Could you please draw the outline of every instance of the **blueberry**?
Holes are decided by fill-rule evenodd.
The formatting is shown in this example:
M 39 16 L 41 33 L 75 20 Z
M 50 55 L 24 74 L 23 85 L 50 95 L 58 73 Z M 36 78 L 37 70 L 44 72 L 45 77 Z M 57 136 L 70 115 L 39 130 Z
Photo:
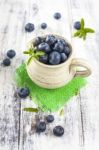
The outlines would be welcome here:
M 41 37 L 41 42 L 43 42 L 41 43 L 46 42 L 46 37 Z
M 74 28 L 78 30 L 82 29 L 81 28 L 81 23 L 78 21 L 74 23 Z
M 54 121 L 54 116 L 52 115 L 48 115 L 46 118 L 47 122 L 50 123 Z
M 54 18 L 57 19 L 57 20 L 61 18 L 61 14 L 58 12 L 57 11 L 54 15 Z
M 25 97 L 29 96 L 30 92 L 28 88 L 24 87 L 26 88 L 22 88 L 18 89 L 18 93 L 19 97 L 23 98 L 27 98 Z
M 30 23 L 27 23 L 25 26 L 25 31 L 30 32 L 31 32 L 35 29 L 34 24 Z
M 68 58 L 66 54 L 65 53 L 61 53 L 61 62 L 65 62 L 67 59 Z
M 46 123 L 44 121 L 40 121 L 42 122 L 37 123 L 36 128 L 36 132 L 41 133 L 39 132 L 44 132 L 46 129 Z
M 54 135 L 59 137 L 63 135 L 64 133 L 64 128 L 61 126 L 56 126 L 53 130 Z
M 34 47 L 39 45 L 42 41 L 40 37 L 37 37 L 33 43 Z
M 16 54 L 16 52 L 15 51 L 11 49 L 12 50 L 8 50 L 7 55 L 9 58 L 13 58 Z
M 59 42 L 65 46 L 68 46 L 68 43 L 63 39 L 58 39 L 58 43 Z
M 47 28 L 47 24 L 46 23 L 42 23 L 41 26 L 42 29 L 46 29 Z
M 44 56 L 40 56 L 39 59 L 39 61 L 45 64 L 47 64 L 48 60 L 48 55 L 46 53 Z
M 64 48 L 63 42 L 62 44 L 59 40 L 56 44 L 55 42 L 55 45 L 53 49 L 54 50 L 59 52 L 63 52 Z
M 49 64 L 54 65 L 56 65 L 60 63 L 61 59 L 60 53 L 55 51 L 54 51 L 50 53 L 49 56 Z
M 65 47 L 63 52 L 67 55 L 69 55 L 71 51 L 70 47 Z
M 10 66 L 11 62 L 9 58 L 5 58 L 3 61 L 3 65 L 6 66 Z
M 57 41 L 56 37 L 52 35 L 48 35 L 46 38 L 46 42 L 50 45 L 52 45 Z
M 39 44 L 37 49 L 45 52 L 48 53 L 51 51 L 50 47 L 47 43 L 43 42 L 44 43 Z

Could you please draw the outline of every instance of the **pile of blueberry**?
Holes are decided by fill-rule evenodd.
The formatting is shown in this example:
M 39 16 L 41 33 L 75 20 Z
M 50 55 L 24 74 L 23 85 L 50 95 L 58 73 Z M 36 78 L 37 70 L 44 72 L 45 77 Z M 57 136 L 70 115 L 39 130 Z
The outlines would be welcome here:
M 8 50 L 6 55 L 8 56 L 3 60 L 2 64 L 5 66 L 10 66 L 11 62 L 10 58 L 11 60 L 14 56 L 15 58 L 16 53 L 15 50 L 11 50 L 13 49 L 9 50 Z
M 52 123 L 54 120 L 54 116 L 52 115 L 48 115 L 47 117 L 46 115 L 45 121 L 41 121 L 37 122 L 36 126 L 35 127 L 37 133 L 40 133 L 45 131 L 46 129 L 47 122 L 48 123 Z M 27 98 L 25 97 L 29 96 L 30 93 L 29 88 L 25 87 L 21 87 L 23 88 L 19 88 L 17 92 L 19 97 L 22 98 Z M 55 126 L 53 129 L 53 133 L 54 135 L 59 137 L 63 135 L 64 133 L 64 128 L 62 126 L 58 125 L 59 126 Z
M 45 54 L 44 55 L 39 57 L 39 61 L 45 64 L 52 65 L 57 65 L 62 63 L 66 61 L 70 55 L 71 51 L 71 49 L 68 43 L 63 39 L 57 36 L 52 35 L 48 35 L 45 37 L 38 37 L 34 40 L 33 45 L 33 46 L 36 52 L 37 51 L 43 51 Z

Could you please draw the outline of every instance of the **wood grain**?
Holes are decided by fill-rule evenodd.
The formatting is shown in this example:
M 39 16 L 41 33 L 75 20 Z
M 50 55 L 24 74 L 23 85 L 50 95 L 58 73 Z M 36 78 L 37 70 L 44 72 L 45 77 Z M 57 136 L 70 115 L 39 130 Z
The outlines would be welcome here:
M 2 63 L 2 59 L 6 57 L 6 51 L 9 49 L 15 49 L 17 54 L 15 58 L 11 62 L 11 67 L 4 67 L 0 64 L 0 150 L 58 150 L 62 149 L 77 150 L 87 149 L 96 150 L 99 148 L 99 141 L 98 143 L 99 135 L 99 94 L 98 90 L 99 84 L 99 51 L 98 53 L 99 45 L 99 27 L 98 15 L 97 11 L 99 8 L 99 3 L 92 0 L 74 0 L 37 0 L 0 0 L 0 63 Z M 92 67 L 93 72 L 92 76 L 88 79 L 88 83 L 86 88 L 82 89 L 79 95 L 75 97 L 66 105 L 65 110 L 65 116 L 61 117 L 55 112 L 55 122 L 47 126 L 46 132 L 41 135 L 35 134 L 34 128 L 36 120 L 41 119 L 43 120 L 46 114 L 42 113 L 36 114 L 24 112 L 22 109 L 25 107 L 31 106 L 35 107 L 35 104 L 28 98 L 24 100 L 23 99 L 19 99 L 16 93 L 17 88 L 13 80 L 13 75 L 17 66 L 21 63 L 26 59 L 22 53 L 26 48 L 26 43 L 36 36 L 41 35 L 47 34 L 48 33 L 58 34 L 63 36 L 71 42 L 76 52 L 77 57 L 81 57 L 86 58 L 90 63 Z M 73 29 L 73 25 L 74 21 L 78 20 L 83 17 L 84 18 L 87 26 L 93 27 L 96 31 L 95 37 L 94 35 L 89 35 L 86 41 L 84 43 L 81 39 L 77 39 L 72 37 Z M 61 138 L 57 138 L 53 136 L 52 131 L 53 127 L 58 124 L 63 125 L 65 129 L 65 135 Z M 35 31 L 31 33 L 26 33 L 24 30 L 25 23 L 31 22 L 35 24 Z M 62 16 L 61 21 L 54 20 L 53 15 L 56 11 L 61 12 Z M 47 22 L 48 26 L 47 30 L 41 30 L 39 25 L 43 22 Z

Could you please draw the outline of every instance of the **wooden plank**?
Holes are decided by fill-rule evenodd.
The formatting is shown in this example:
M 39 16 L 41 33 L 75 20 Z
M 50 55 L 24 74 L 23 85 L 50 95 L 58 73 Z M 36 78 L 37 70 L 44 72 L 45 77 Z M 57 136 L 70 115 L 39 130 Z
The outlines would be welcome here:
M 86 41 L 85 42 L 77 39 L 73 39 L 73 43 L 75 48 L 77 52 L 77 56 L 82 56 L 83 58 L 87 58 L 87 59 L 90 63 L 91 64 L 93 73 L 91 77 L 89 78 L 87 87 L 85 89 L 81 90 L 80 97 L 80 104 L 82 119 L 82 124 L 84 140 L 85 148 L 88 149 L 94 149 L 96 150 L 99 145 L 98 143 L 99 135 L 97 134 L 99 129 L 98 128 L 99 117 L 98 114 L 99 109 L 97 109 L 97 106 L 99 106 L 98 96 L 99 97 L 97 86 L 98 88 L 98 80 L 99 72 L 97 72 L 98 68 L 99 61 L 98 48 L 99 48 L 98 41 L 99 37 L 97 33 L 96 35 L 96 40 L 94 35 L 89 35 Z M 84 18 L 87 26 L 90 27 L 94 28 L 97 32 L 98 31 L 97 26 L 98 28 L 99 22 L 96 18 L 96 10 L 99 9 L 99 5 L 93 1 L 80 1 L 76 0 L 76 1 L 71 0 L 70 7 L 71 7 L 72 21 L 73 22 L 80 19 L 82 17 Z M 97 111 L 97 115 L 96 113 Z
M 46 33 L 50 33 L 49 32 L 58 34 L 62 35 L 67 38 L 68 38 L 69 42 L 71 39 L 70 28 L 68 23 L 67 4 L 64 0 L 62 5 L 60 1 L 56 1 L 53 3 L 53 1 L 48 2 L 44 1 L 40 2 L 41 1 L 35 1 L 28 3 L 17 3 L 12 1 L 8 1 L 8 2 L 5 6 L 5 3 L 2 7 L 2 11 L 4 7 L 5 7 L 9 8 L 10 12 L 14 12 L 11 14 L 11 20 L 7 28 L 11 27 L 11 31 L 9 28 L 7 31 L 6 27 L 4 28 L 7 35 L 7 38 L 3 37 L 2 39 L 6 44 L 6 40 L 8 43 L 5 49 L 11 48 L 13 44 L 14 46 L 15 47 L 12 47 L 17 49 L 17 58 L 15 62 L 14 63 L 14 67 L 12 66 L 13 68 L 19 64 L 22 60 L 23 56 L 22 55 L 22 51 L 18 50 L 21 49 L 25 49 L 25 45 L 27 41 L 29 41 L 32 37 L 41 34 L 45 34 L 45 32 L 40 30 L 38 25 L 42 22 L 43 22 L 42 17 L 43 15 L 43 19 L 48 20 L 48 22 L 47 22 L 49 26 L 47 31 L 46 32 Z M 24 149 L 48 149 L 53 148 L 53 144 L 55 143 L 56 147 L 56 149 L 61 149 L 59 148 L 65 149 L 65 146 L 70 148 L 72 144 L 74 149 L 74 147 L 79 147 L 79 134 L 78 125 L 81 126 L 81 121 L 79 121 L 80 117 L 79 116 L 79 112 L 78 103 L 74 97 L 74 100 L 70 102 L 67 106 L 65 111 L 66 113 L 65 118 L 59 118 L 56 114 L 56 119 L 55 124 L 50 127 L 49 125 L 47 132 L 41 136 L 36 135 L 29 131 L 30 129 L 31 131 L 31 122 L 33 121 L 32 117 L 32 113 L 31 115 L 22 111 L 22 108 L 28 105 L 31 103 L 28 99 L 24 102 L 19 103 L 18 109 L 19 108 L 18 120 L 19 124 L 18 131 L 19 132 L 15 134 L 18 136 L 18 146 L 14 143 L 16 147 L 17 148 L 21 150 Z M 52 129 L 54 125 L 57 124 L 61 124 L 65 127 L 66 133 L 65 131 L 65 135 L 62 139 L 58 139 L 52 136 Z M 24 29 L 23 29 L 25 25 L 28 21 L 32 21 L 32 15 L 33 13 L 36 16 L 36 12 L 39 12 L 36 17 L 33 18 L 34 19 L 33 21 L 37 23 L 37 30 L 32 34 L 28 34 L 24 33 Z M 57 9 L 56 11 L 60 11 L 61 12 L 63 17 L 61 21 L 59 22 L 58 22 L 53 19 L 47 19 L 52 17 L 55 11 L 55 9 L 54 7 L 57 2 Z M 50 6 L 50 11 L 48 11 L 47 6 Z M 16 19 L 13 24 L 13 20 L 14 16 Z M 1 70 L 4 74 L 8 74 L 8 72 L 6 72 L 6 73 Z M 9 76 L 11 77 L 12 73 L 11 70 Z M 6 145 L 7 146 L 11 149 L 11 145 Z M 16 36 L 16 39 L 12 38 L 12 37 Z M 7 143 L 9 139 L 7 139 L 5 143 Z M 8 13 L 8 11 L 6 8 L 6 13 Z M 12 91 L 8 92 L 12 94 Z M 9 138 L 12 135 L 8 135 Z M 5 102 L 3 104 L 5 107 Z M 11 105 L 12 105 L 13 108 L 13 102 Z M 46 8 L 45 10 L 42 8 Z M 44 14 L 48 14 L 47 16 Z M 67 22 L 66 24 L 63 22 Z M 6 45 L 4 43 L 4 45 L 2 47 Z M 20 109 L 21 107 L 21 111 L 20 113 Z M 23 24 L 20 23 L 23 22 Z M 8 80 L 5 81 L 8 82 Z M 63 6 L 64 3 L 64 8 Z M 5 26 L 5 21 L 4 24 Z M 17 26 L 16 24 L 17 21 Z M 10 35 L 10 40 L 9 38 Z M 20 43 L 21 40 L 21 45 Z M 9 82 L 10 84 L 10 79 Z M 10 120 L 9 116 L 8 117 Z M 48 144 L 47 148 L 46 147 Z M 39 34 L 38 33 L 39 30 Z
M 34 149 L 47 149 L 45 150 L 53 149 L 57 149 L 57 150 L 61 148 L 64 150 L 66 147 L 70 149 L 76 149 L 81 147 L 79 146 L 83 144 L 82 143 L 82 136 L 81 121 L 80 110 L 80 106 L 78 102 L 79 97 L 77 97 L 66 106 L 65 114 L 64 118 L 59 117 L 56 113 L 55 116 L 55 123 L 51 125 L 48 125 L 46 132 L 46 133 L 39 136 L 40 135 L 35 134 L 34 130 L 32 129 L 34 131 L 31 131 L 32 126 L 31 128 L 32 121 L 36 122 L 35 121 L 33 118 L 35 118 L 35 116 L 29 113 L 23 112 L 21 114 L 21 131 L 20 146 L 20 150 L 23 149 L 27 149 L 29 148 L 30 150 Z M 48 1 L 42 0 L 42 2 L 40 1 L 36 1 L 34 4 L 34 1 L 30 1 L 29 7 L 29 9 L 27 5 L 26 12 L 28 17 L 29 15 L 29 19 L 27 16 L 27 20 L 26 22 L 32 18 L 32 14 L 34 14 L 34 11 L 33 6 L 36 6 L 37 13 L 35 14 L 34 21 L 37 25 L 37 30 L 33 33 L 36 35 L 41 35 L 49 33 L 58 34 L 66 37 L 70 42 L 71 40 L 70 23 L 68 19 L 69 19 L 68 12 L 68 3 L 64 0 L 62 2 L 58 0 L 51 1 L 53 0 Z M 56 124 L 60 124 L 64 126 L 65 130 L 65 134 L 63 138 L 59 139 L 55 138 L 52 134 L 52 129 Z M 59 21 L 54 20 L 53 18 L 53 14 L 58 11 L 61 12 L 62 16 L 62 19 Z M 48 29 L 43 31 L 39 28 L 42 22 L 47 22 L 48 26 Z M 24 102 L 21 104 L 22 108 L 29 106 L 31 106 L 31 102 L 27 101 L 25 102 L 27 103 Z M 27 39 L 31 39 L 33 37 L 30 35 L 28 35 Z M 43 112 L 40 116 L 43 120 L 42 114 L 44 116 Z M 80 138 L 80 145 L 79 144 L 79 136 Z M 55 147 L 52 146 L 55 145 Z M 48 8 L 49 5 L 49 10 Z M 56 9 L 55 7 L 56 5 Z
M 6 67 L 0 66 L 0 149 L 5 150 L 5 149 L 10 150 L 17 150 L 19 149 L 20 129 L 20 112 L 21 106 L 20 99 L 18 99 L 15 95 L 16 87 L 14 82 L 13 81 L 13 75 L 15 71 L 17 65 L 21 63 L 22 62 L 22 58 L 20 50 L 21 48 L 20 44 L 23 42 L 24 36 L 22 32 L 20 34 L 20 29 L 22 25 L 21 21 L 24 22 L 24 6 L 21 5 L 21 3 L 13 5 L 12 5 L 9 3 L 4 2 L 0 7 L 0 51 L 0 63 L 6 56 L 6 51 L 9 49 L 15 49 L 17 54 L 17 55 L 15 59 L 11 60 L 11 65 L 10 67 Z M 18 18 L 17 19 L 19 11 L 23 8 L 23 11 L 21 15 L 20 14 L 21 19 L 20 21 L 20 18 Z M 5 11 L 5 12 L 3 11 L 4 9 Z M 20 41 L 19 39 L 20 36 Z
M 99 72 L 97 72 L 98 68 L 99 60 L 98 49 L 99 45 L 97 44 L 99 40 L 99 33 L 96 34 L 96 42 L 94 37 L 90 36 L 85 43 L 78 39 L 72 39 L 73 26 L 72 26 L 74 21 L 80 19 L 78 18 L 84 17 L 88 26 L 92 26 L 98 31 L 97 27 L 99 24 L 96 13 L 96 9 L 99 8 L 96 3 L 92 1 L 85 1 L 54 0 L 47 1 L 45 0 L 37 0 L 23 1 L 15 0 L 17 1 L 10 0 L 0 1 L 0 30 L 1 34 L 0 39 L 0 60 L 5 57 L 6 50 L 11 48 L 16 49 L 17 53 L 16 59 L 13 59 L 11 67 L 6 68 L 0 67 L 0 117 L 0 149 L 5 150 L 5 149 L 10 150 L 23 150 L 27 149 L 32 150 L 41 150 L 45 149 L 47 150 L 51 149 L 58 150 L 62 149 L 64 150 L 67 148 L 70 150 L 74 149 L 79 150 L 85 145 L 86 147 L 95 149 L 98 144 L 99 135 L 98 134 L 99 129 L 98 128 L 99 124 L 98 119 L 99 118 L 98 111 L 99 102 L 98 101 L 98 80 Z M 14 72 L 16 67 L 26 58 L 22 55 L 22 51 L 26 48 L 26 43 L 36 36 L 45 34 L 52 33 L 61 35 L 67 38 L 72 44 L 77 53 L 77 56 L 87 58 L 92 65 L 95 73 L 89 78 L 89 82 L 86 89 L 81 90 L 81 93 L 71 101 L 67 104 L 65 111 L 65 117 L 60 117 L 54 113 L 56 121 L 52 124 L 47 126 L 47 130 L 44 134 L 40 135 L 35 134 L 34 128 L 35 120 L 39 118 L 43 119 L 45 114 L 43 113 L 37 115 L 30 113 L 23 112 L 22 108 L 30 106 L 36 107 L 34 103 L 27 98 L 26 100 L 22 100 L 15 96 L 16 87 L 13 81 L 12 76 Z M 65 131 L 65 135 L 61 138 L 55 138 L 52 133 L 52 128 L 58 124 L 64 125 Z M 27 22 L 31 22 L 35 24 L 35 32 L 29 34 L 24 32 L 24 27 Z M 59 21 L 54 20 L 53 15 L 57 11 L 62 13 L 62 19 Z M 40 28 L 40 24 L 43 22 L 47 22 L 48 26 L 48 29 L 43 31 Z M 4 9 L 6 13 L 2 13 Z

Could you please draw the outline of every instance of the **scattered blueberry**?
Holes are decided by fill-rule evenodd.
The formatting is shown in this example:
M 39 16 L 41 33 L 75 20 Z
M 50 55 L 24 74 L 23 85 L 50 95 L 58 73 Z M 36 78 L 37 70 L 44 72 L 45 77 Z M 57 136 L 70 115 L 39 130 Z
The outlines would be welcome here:
M 9 58 L 5 58 L 3 61 L 3 65 L 6 66 L 10 66 L 11 62 Z
M 13 58 L 16 54 L 16 52 L 15 51 L 11 49 L 12 50 L 8 50 L 7 55 L 9 58 Z
M 78 21 L 74 23 L 74 28 L 78 30 L 82 29 L 81 28 L 81 23 Z
M 55 45 L 53 49 L 54 50 L 59 52 L 63 52 L 64 48 L 64 46 L 62 42 L 58 41 L 59 42 L 55 43 Z
M 39 44 L 37 49 L 45 52 L 48 53 L 51 51 L 50 47 L 47 43 L 43 42 L 44 43 Z
M 25 26 L 25 31 L 30 32 L 31 32 L 35 29 L 34 24 L 30 23 L 27 23 Z
M 28 88 L 24 87 L 26 88 L 22 88 L 18 89 L 18 93 L 19 97 L 23 98 L 27 98 L 25 97 L 29 96 L 30 92 Z
M 67 59 L 68 58 L 66 54 L 65 53 L 61 53 L 61 62 L 65 62 Z
M 64 133 L 64 128 L 61 126 L 56 126 L 53 130 L 54 135 L 59 137 L 63 135 Z
M 57 19 L 57 20 L 61 18 L 61 14 L 58 12 L 57 11 L 54 15 L 54 18 Z
M 42 29 L 46 29 L 47 28 L 47 24 L 46 23 L 42 23 L 41 26 Z
M 54 121 L 54 116 L 52 115 L 48 115 L 46 118 L 47 122 L 50 123 Z
M 48 60 L 48 55 L 46 53 L 44 56 L 40 56 L 39 59 L 39 61 L 45 64 L 47 64 Z
M 48 35 L 46 38 L 46 43 L 49 43 L 47 44 L 52 45 L 57 41 L 56 37 L 52 35 Z
M 43 121 L 39 121 L 41 122 L 37 123 L 36 128 L 36 132 L 41 133 L 39 132 L 44 132 L 46 129 L 46 123 Z
M 49 64 L 54 65 L 58 65 L 60 63 L 61 59 L 60 53 L 55 51 L 54 51 L 50 53 L 49 56 Z
M 40 37 L 35 38 L 35 41 L 33 43 L 33 45 L 34 47 L 39 45 L 42 41 Z
M 65 47 L 63 52 L 67 55 L 69 55 L 71 51 L 70 47 Z

